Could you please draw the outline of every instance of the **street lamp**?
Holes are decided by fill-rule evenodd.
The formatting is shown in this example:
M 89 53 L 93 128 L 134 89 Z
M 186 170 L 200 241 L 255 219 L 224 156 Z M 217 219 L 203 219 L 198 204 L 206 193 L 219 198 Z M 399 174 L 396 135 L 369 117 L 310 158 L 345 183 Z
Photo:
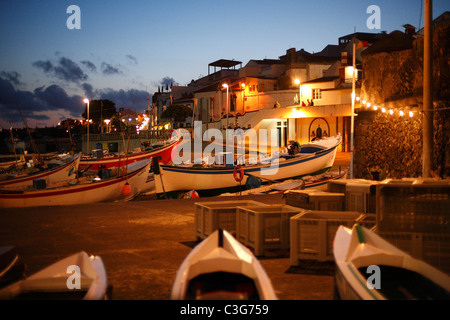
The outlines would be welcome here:
M 89 99 L 85 98 L 83 101 L 85 104 L 86 102 L 87 108 L 87 154 L 90 154 L 89 147 L 89 123 L 90 125 L 89 116 L 89 101 L 90 103 Z
M 226 106 L 227 110 L 226 108 L 227 116 L 226 114 L 227 121 L 226 128 L 228 129 L 229 122 L 228 118 L 229 108 L 229 100 L 228 102 L 229 98 L 228 93 L 229 88 L 228 84 L 224 83 L 223 85 L 224 89 L 225 87 L 227 91 L 227 102 Z
M 109 133 L 110 132 L 109 127 L 110 119 L 105 119 L 104 122 L 106 123 L 107 127 L 107 133 Z
M 299 79 L 295 79 L 295 84 L 299 86 L 299 105 L 301 105 L 301 81 Z

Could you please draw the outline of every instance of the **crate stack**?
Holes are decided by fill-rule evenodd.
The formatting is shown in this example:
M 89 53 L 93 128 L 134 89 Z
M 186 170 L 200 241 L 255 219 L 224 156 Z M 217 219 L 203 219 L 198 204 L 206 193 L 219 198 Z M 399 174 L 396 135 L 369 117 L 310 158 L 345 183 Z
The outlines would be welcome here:
M 205 238 L 218 229 L 226 230 L 235 236 L 236 230 L 236 211 L 237 207 L 256 206 L 266 206 L 266 204 L 251 200 L 233 200 L 231 201 L 221 201 L 199 202 L 195 203 L 195 213 L 194 217 L 195 235 L 200 240 Z
M 369 229 L 376 229 L 376 188 L 378 181 L 359 179 L 342 179 L 328 182 L 327 191 L 309 190 L 291 191 L 286 193 L 286 204 L 303 208 L 303 212 L 290 219 L 290 227 L 291 244 L 290 251 L 290 263 L 294 266 L 298 266 L 301 260 L 333 261 L 333 243 L 336 232 L 340 225 L 350 228 L 357 223 Z
M 303 211 L 301 208 L 285 205 L 268 205 L 266 206 L 257 206 L 237 207 L 236 216 L 236 239 L 248 247 L 253 249 L 256 256 L 263 256 L 269 251 L 274 251 L 283 255 L 289 253 L 290 241 L 290 218 Z
M 425 262 L 441 270 L 450 274 L 450 180 L 420 180 L 392 180 L 378 185 L 376 190 L 377 196 L 376 210 L 377 222 L 377 233 L 385 239 L 400 249 Z

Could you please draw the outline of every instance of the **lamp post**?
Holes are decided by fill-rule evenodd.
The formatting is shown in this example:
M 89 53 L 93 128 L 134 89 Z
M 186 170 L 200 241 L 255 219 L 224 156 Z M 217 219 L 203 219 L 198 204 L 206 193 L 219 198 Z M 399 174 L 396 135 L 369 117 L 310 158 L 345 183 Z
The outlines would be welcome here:
M 89 116 L 89 99 L 85 98 L 83 101 L 85 104 L 86 102 L 87 108 L 87 154 L 90 154 L 89 147 L 89 123 L 90 125 Z
M 227 114 L 226 117 L 227 121 L 226 125 L 226 129 L 228 129 L 229 121 L 228 119 L 229 115 L 228 117 L 229 109 L 229 100 L 228 102 L 229 98 L 228 93 L 229 88 L 228 84 L 224 83 L 223 85 L 224 89 L 225 87 L 227 91 L 227 97 L 226 110 Z
M 106 123 L 107 127 L 107 133 L 109 133 L 110 132 L 109 127 L 110 119 L 105 119 L 104 122 Z
M 355 100 L 356 96 L 355 87 L 356 78 L 355 80 L 356 64 L 356 44 L 354 41 L 353 46 L 353 55 L 352 86 L 352 92 L 351 97 L 352 101 L 351 106 L 351 133 L 350 140 L 351 138 L 350 155 L 350 179 L 354 179 L 353 161 L 354 163 L 354 118 Z

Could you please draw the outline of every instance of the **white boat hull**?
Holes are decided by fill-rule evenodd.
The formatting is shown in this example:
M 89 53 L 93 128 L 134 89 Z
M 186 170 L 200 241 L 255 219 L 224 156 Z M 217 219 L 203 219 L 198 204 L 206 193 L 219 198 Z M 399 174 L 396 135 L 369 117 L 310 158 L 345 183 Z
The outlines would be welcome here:
M 25 207 L 46 206 L 69 205 L 84 204 L 125 199 L 123 192 L 124 186 L 128 183 L 131 187 L 131 195 L 135 195 L 141 192 L 148 176 L 150 165 L 150 160 L 145 160 L 139 169 L 122 177 L 106 179 L 101 181 L 84 184 L 72 185 L 56 188 L 50 188 L 42 190 L 25 191 L 14 193 L 0 193 L 0 207 Z
M 336 264 L 335 287 L 336 298 L 347 300 L 375 300 L 418 299 L 450 299 L 450 279 L 448 275 L 420 260 L 414 258 L 394 246 L 371 231 L 363 227 L 355 225 L 351 230 L 341 225 L 336 233 L 333 251 Z
M 14 283 L 0 290 L 0 299 L 62 299 L 72 297 L 80 298 L 86 300 L 98 300 L 106 298 L 108 282 L 106 272 L 102 259 L 98 256 L 89 256 L 84 252 L 80 252 L 59 261 L 25 279 Z M 74 275 L 74 266 L 79 268 L 79 287 L 75 278 L 71 279 L 68 278 Z
M 160 174 L 155 174 L 155 188 L 158 195 L 175 191 L 179 191 L 196 190 L 197 192 L 220 193 L 226 192 L 231 188 L 239 188 L 240 184 L 244 186 L 249 174 L 259 178 L 263 181 L 279 181 L 312 174 L 321 171 L 330 169 L 333 165 L 336 154 L 336 148 L 341 141 L 340 136 L 334 140 L 336 142 L 328 149 L 307 155 L 303 155 L 286 160 L 274 160 L 277 162 L 266 164 L 243 166 L 245 178 L 240 183 L 236 181 L 233 174 L 235 168 L 219 168 L 215 167 L 211 168 L 198 168 L 178 166 L 160 165 Z
M 273 288 L 270 280 L 262 266 L 250 250 L 237 241 L 230 233 L 224 230 L 216 230 L 193 249 L 185 259 L 177 272 L 171 292 L 171 300 L 208 299 L 214 299 L 218 300 L 231 299 L 243 299 L 276 300 L 277 297 Z M 241 276 L 252 281 L 245 286 L 251 285 L 252 290 L 239 290 L 237 284 L 232 281 L 224 283 L 224 278 L 230 279 L 234 276 Z M 200 282 L 204 283 L 201 290 L 191 290 Z M 217 277 L 214 277 L 215 274 L 221 274 Z M 253 295 L 250 297 L 246 294 Z
M 19 188 L 27 186 L 33 186 L 33 181 L 37 179 L 44 179 L 47 186 L 61 182 L 76 179 L 77 175 L 77 171 L 79 166 L 80 160 L 80 153 L 64 164 L 60 166 L 53 169 L 17 177 L 13 179 L 0 181 L 0 190 L 2 189 Z

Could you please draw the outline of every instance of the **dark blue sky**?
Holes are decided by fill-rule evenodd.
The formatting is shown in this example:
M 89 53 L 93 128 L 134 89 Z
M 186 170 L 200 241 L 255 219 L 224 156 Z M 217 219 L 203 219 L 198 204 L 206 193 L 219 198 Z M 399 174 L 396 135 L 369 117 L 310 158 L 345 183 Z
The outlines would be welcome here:
M 312 52 L 320 51 L 328 44 L 337 44 L 338 37 L 355 32 L 373 32 L 403 30 L 402 25 L 407 23 L 423 28 L 423 0 L 398 0 L 286 1 L 251 0 L 241 1 L 138 1 L 134 0 L 44 1 L 0 1 L 0 126 L 8 129 L 10 122 L 21 128 L 22 124 L 17 112 L 17 105 L 25 113 L 31 126 L 55 125 L 59 120 L 69 117 L 81 118 L 82 98 L 108 98 L 114 101 L 117 107 L 131 108 L 141 113 L 146 107 L 146 96 L 153 94 L 165 79 L 183 85 L 208 73 L 208 63 L 224 58 L 242 61 L 244 66 L 250 59 L 277 58 L 285 53 L 286 49 L 294 47 Z M 381 29 L 369 30 L 366 23 L 371 14 L 365 12 L 370 5 L 377 5 L 381 10 Z M 71 14 L 65 12 L 70 5 L 78 5 L 81 11 L 80 22 L 81 29 L 68 29 L 66 23 Z M 433 15 L 435 17 L 450 9 L 449 0 L 434 0 Z

